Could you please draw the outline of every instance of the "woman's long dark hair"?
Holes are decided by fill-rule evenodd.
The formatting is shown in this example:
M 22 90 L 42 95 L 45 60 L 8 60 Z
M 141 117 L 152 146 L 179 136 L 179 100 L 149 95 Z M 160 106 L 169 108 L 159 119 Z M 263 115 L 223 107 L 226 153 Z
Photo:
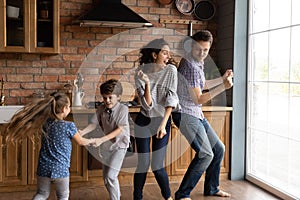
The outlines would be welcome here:
M 161 51 L 162 47 L 166 45 L 170 45 L 162 38 L 158 39 L 155 39 L 150 42 L 141 49 L 140 52 L 141 56 L 139 60 L 139 64 L 141 65 L 146 64 L 153 63 L 155 62 L 153 57 L 152 54 L 153 52 L 157 54 Z
M 5 138 L 6 143 L 14 143 L 19 141 L 24 138 L 29 137 L 33 142 L 40 138 L 41 134 L 46 134 L 42 129 L 45 121 L 49 118 L 58 119 L 57 114 L 62 112 L 64 107 L 70 102 L 68 96 L 64 93 L 59 93 L 55 92 L 51 94 L 46 98 L 38 101 L 33 101 L 26 105 L 20 111 L 15 114 L 6 126 L 5 130 L 3 134 Z

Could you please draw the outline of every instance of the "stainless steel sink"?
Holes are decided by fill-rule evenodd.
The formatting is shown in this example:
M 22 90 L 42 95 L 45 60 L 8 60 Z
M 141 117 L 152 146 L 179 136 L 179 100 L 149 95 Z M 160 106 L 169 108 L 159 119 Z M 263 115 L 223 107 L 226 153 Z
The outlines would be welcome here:
M 22 107 L 23 109 L 23 105 L 9 105 L 7 106 L 0 106 L 0 123 L 5 123 L 9 122 L 9 121 L 15 113 L 17 113 Z

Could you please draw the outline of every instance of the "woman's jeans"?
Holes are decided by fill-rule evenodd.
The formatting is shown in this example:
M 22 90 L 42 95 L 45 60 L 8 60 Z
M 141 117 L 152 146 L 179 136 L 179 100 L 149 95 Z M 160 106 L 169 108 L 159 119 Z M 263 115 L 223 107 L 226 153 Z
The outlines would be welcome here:
M 181 117 L 180 124 L 177 116 L 173 114 L 173 120 L 176 125 L 180 127 L 180 131 L 186 138 L 195 152 L 196 152 L 195 156 L 191 162 L 186 172 L 179 188 L 175 194 L 175 199 L 185 198 L 190 197 L 190 194 L 198 182 L 204 172 L 206 172 L 205 176 L 204 191 L 204 195 L 212 195 L 218 192 L 220 170 L 222 161 L 224 156 L 225 148 L 224 144 L 221 141 L 214 130 L 212 128 L 206 118 L 202 120 L 193 116 L 187 114 L 181 113 Z
M 37 176 L 37 192 L 34 197 L 33 200 L 47 200 L 50 194 L 51 186 L 52 181 L 55 185 L 56 195 L 58 200 L 68 200 L 69 198 L 69 177 L 63 178 L 56 178 L 54 179 L 46 177 Z
M 162 196 L 166 199 L 170 197 L 171 195 L 168 176 L 164 168 L 164 161 L 166 153 L 167 144 L 169 139 L 170 131 L 171 120 L 169 119 L 166 126 L 166 130 L 167 134 L 161 139 L 156 139 L 156 134 L 159 126 L 162 120 L 162 117 L 155 117 L 150 119 L 139 113 L 136 119 L 135 124 L 135 130 L 136 144 L 138 155 L 138 165 L 134 175 L 134 200 L 141 200 L 143 197 L 143 188 L 145 183 L 148 170 L 151 162 L 151 168 L 155 176 L 155 178 L 161 190 Z M 150 151 L 152 151 L 152 158 L 150 162 Z M 152 138 L 152 148 L 150 148 L 151 140 Z

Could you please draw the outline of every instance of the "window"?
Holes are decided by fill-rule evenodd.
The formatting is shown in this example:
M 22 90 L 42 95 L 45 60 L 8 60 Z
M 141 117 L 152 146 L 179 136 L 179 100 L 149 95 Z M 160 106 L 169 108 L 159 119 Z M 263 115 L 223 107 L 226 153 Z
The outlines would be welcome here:
M 249 46 L 248 57 L 248 80 L 247 85 L 248 89 L 247 106 L 247 170 L 246 168 L 247 179 L 254 181 L 270 189 L 281 197 L 300 198 L 300 156 L 298 156 L 300 149 L 300 58 L 300 13 L 298 9 L 300 6 L 300 0 L 249 0 L 249 25 L 248 42 Z

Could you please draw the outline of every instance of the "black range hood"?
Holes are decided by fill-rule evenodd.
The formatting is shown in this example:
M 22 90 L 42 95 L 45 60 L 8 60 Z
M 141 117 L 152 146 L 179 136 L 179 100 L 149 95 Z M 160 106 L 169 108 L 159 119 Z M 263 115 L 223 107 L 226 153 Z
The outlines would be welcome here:
M 125 5 L 121 3 L 121 0 L 101 0 L 99 4 L 98 4 L 86 14 L 85 14 L 78 18 L 75 22 L 80 24 L 80 26 L 87 27 L 98 27 L 96 26 L 105 27 L 112 27 L 129 28 L 150 27 L 154 26 L 150 22 L 146 20 Z

